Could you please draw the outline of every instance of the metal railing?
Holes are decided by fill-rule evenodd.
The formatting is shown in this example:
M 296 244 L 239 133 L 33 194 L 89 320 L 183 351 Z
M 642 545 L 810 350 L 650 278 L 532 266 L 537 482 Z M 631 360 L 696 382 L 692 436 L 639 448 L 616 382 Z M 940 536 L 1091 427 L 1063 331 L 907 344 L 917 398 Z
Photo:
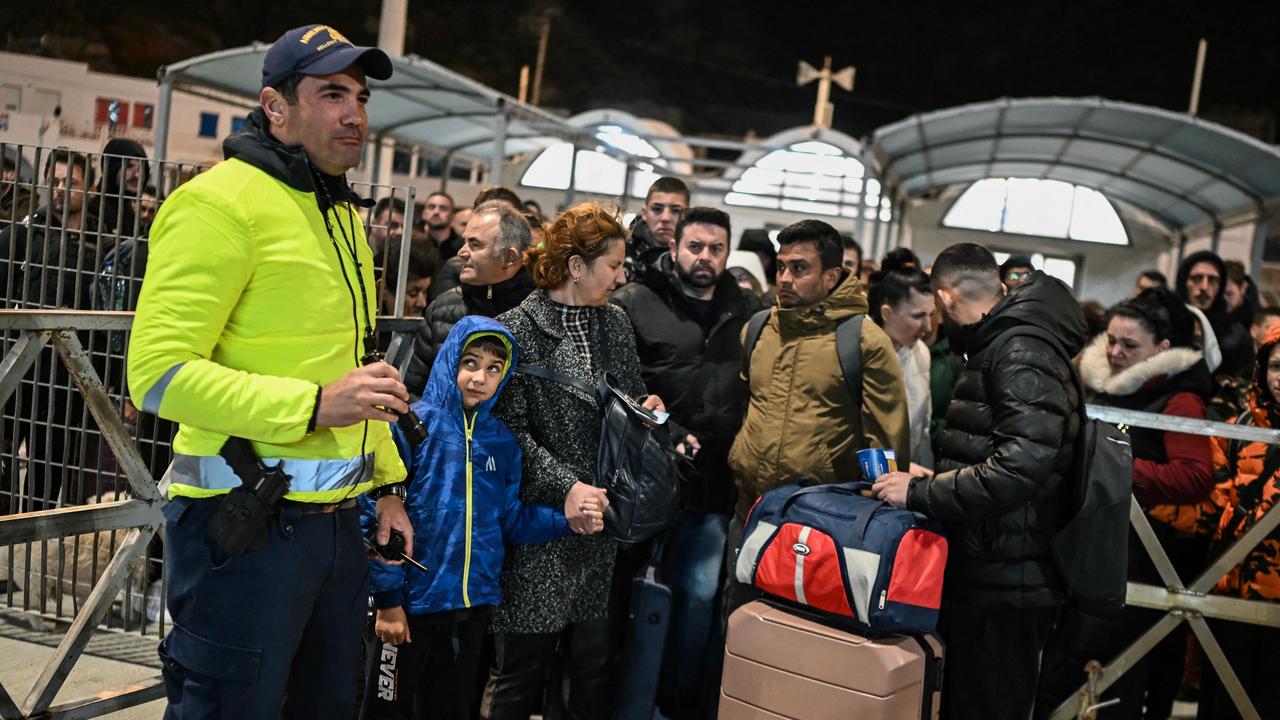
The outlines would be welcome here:
M 1095 717 L 1093 711 L 1100 706 L 1100 695 L 1153 650 L 1167 636 L 1185 622 L 1190 627 L 1240 715 L 1247 720 L 1261 720 L 1258 713 L 1217 640 L 1206 619 L 1225 620 L 1270 627 L 1280 627 L 1280 603 L 1212 595 L 1212 588 L 1280 526 L 1280 505 L 1274 506 L 1251 528 L 1232 543 L 1188 584 L 1183 582 L 1136 499 L 1130 506 L 1131 524 L 1165 587 L 1132 582 L 1127 584 L 1126 605 L 1166 612 L 1164 616 L 1100 669 L 1095 667 L 1090 681 L 1055 709 L 1052 720 Z M 1127 426 L 1280 445 L 1280 430 L 1244 426 L 1091 405 L 1087 407 L 1089 417 Z
M 153 197 L 157 207 L 180 184 L 203 171 L 204 166 L 98 155 L 53 156 L 54 149 L 0 143 L 0 157 L 20 158 L 25 168 L 0 179 L 0 305 L 13 309 L 0 312 L 0 606 L 32 614 L 66 628 L 61 644 L 20 707 L 0 682 L 0 718 L 90 717 L 163 697 L 159 678 L 57 706 L 51 704 L 94 630 L 125 632 L 158 639 L 166 632 L 161 544 L 156 535 L 161 523 L 156 480 L 171 462 L 174 424 L 136 411 L 126 397 L 126 357 L 132 314 L 143 279 Z M 402 318 L 416 211 L 413 188 L 360 184 L 356 193 L 374 200 L 402 201 L 406 220 L 397 238 L 369 206 L 359 212 L 370 237 L 380 241 L 375 260 L 380 278 L 392 281 L 397 293 L 379 304 L 395 317 L 379 317 L 378 333 L 412 331 L 418 320 Z
M 0 516 L 0 547 L 25 547 L 29 559 L 41 543 L 65 543 L 67 538 L 91 538 L 88 544 L 96 549 L 102 534 L 122 533 L 120 540 L 104 546 L 101 570 L 87 583 L 91 591 L 76 606 L 65 636 L 20 707 L 0 681 L 0 718 L 63 717 L 90 718 L 164 697 L 161 676 L 106 693 L 53 706 L 53 701 L 95 630 L 103 626 L 114 604 L 121 601 L 128 616 L 128 582 L 143 572 L 149 546 L 163 522 L 161 511 L 164 500 L 158 492 L 156 478 L 141 454 L 136 436 L 125 426 L 116 401 L 105 386 L 79 336 L 86 331 L 126 332 L 134 314 L 127 312 L 0 310 L 0 331 L 19 334 L 0 361 L 0 405 L 7 403 L 47 346 L 53 349 L 69 375 L 127 483 L 127 492 L 114 499 L 91 504 L 56 506 Z M 379 331 L 402 334 L 413 331 L 418 319 L 380 318 Z M 65 566 L 59 565 L 57 578 L 61 580 Z M 156 626 L 163 635 L 163 618 Z M 20 579 L 10 572 L 9 582 Z
M 78 336 L 76 330 L 126 330 L 131 319 L 128 313 L 79 313 L 72 311 L 0 311 L 0 330 L 19 332 L 19 337 L 0 362 L 0 403 L 6 403 L 16 390 L 21 377 L 34 367 L 44 346 L 51 345 L 68 372 L 126 478 L 131 497 L 85 505 L 32 510 L 0 517 L 0 545 L 20 543 L 30 544 L 119 530 L 126 532 L 78 609 L 65 635 L 20 708 L 0 683 L 0 717 L 25 718 L 46 712 L 55 717 L 92 704 L 99 708 L 98 714 L 163 697 L 163 688 L 159 676 L 107 701 L 96 698 L 52 707 L 53 701 L 96 628 L 100 625 L 130 577 L 140 570 L 148 545 L 162 523 L 160 495 L 150 472 Z

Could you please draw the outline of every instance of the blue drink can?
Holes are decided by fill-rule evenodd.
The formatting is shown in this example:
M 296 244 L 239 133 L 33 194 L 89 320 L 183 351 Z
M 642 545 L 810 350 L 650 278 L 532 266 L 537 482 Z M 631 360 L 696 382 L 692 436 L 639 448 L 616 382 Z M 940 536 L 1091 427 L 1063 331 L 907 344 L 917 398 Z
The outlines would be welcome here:
M 870 448 L 857 451 L 857 455 L 863 479 L 873 481 L 885 473 L 896 471 L 896 452 L 891 449 Z

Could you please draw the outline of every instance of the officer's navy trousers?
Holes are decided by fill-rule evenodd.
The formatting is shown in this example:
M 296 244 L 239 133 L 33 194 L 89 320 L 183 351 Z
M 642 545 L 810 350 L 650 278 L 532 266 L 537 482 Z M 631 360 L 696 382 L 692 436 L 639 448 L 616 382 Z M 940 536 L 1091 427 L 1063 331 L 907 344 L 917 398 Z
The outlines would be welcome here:
M 159 647 L 168 701 L 166 720 L 192 720 L 198 718 L 339 718 L 349 720 L 354 714 L 361 637 L 367 600 L 367 567 L 356 508 L 330 513 L 301 514 L 297 506 L 286 504 L 273 520 L 267 546 L 229 559 L 207 535 L 207 527 L 220 499 L 177 498 L 165 508 L 165 569 L 172 628 Z

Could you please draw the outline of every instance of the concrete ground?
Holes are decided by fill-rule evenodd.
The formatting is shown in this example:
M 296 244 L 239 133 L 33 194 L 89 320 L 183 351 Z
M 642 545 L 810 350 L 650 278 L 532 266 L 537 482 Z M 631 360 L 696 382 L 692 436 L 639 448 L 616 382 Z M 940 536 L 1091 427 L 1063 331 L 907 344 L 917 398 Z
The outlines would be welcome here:
M 159 663 L 155 651 L 155 637 L 141 637 L 137 634 L 99 631 L 75 665 L 54 704 L 91 696 L 100 692 L 121 689 L 130 684 L 159 675 Z M 20 706 L 62 637 L 62 628 L 25 613 L 0 608 L 0 682 Z M 102 716 L 116 720 L 160 720 L 164 711 L 163 700 Z M 1193 703 L 1176 703 L 1171 720 L 1192 720 L 1197 708 Z
M 55 704 L 83 698 L 102 692 L 121 689 L 131 684 L 159 675 L 159 664 L 155 654 L 156 639 L 131 634 L 98 632 L 74 666 L 56 699 Z M 31 616 L 0 609 L 0 682 L 17 704 L 21 705 L 50 658 L 62 636 L 62 630 Z M 164 704 L 161 700 L 103 716 L 117 720 L 157 720 L 163 716 Z

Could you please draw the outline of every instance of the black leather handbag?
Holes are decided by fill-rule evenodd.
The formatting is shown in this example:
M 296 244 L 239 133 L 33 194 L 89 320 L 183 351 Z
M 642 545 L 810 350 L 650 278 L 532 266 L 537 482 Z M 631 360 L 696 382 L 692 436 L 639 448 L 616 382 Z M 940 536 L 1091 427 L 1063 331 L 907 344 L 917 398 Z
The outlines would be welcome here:
M 604 517 L 605 533 L 622 544 L 635 544 L 649 540 L 671 525 L 679 510 L 679 479 L 677 459 L 667 425 L 657 423 L 655 415 L 617 388 L 612 375 L 606 371 L 595 388 L 585 382 L 539 366 L 520 364 L 516 372 L 573 387 L 596 399 L 601 411 L 600 442 L 598 453 L 595 485 L 606 489 L 609 501 Z

